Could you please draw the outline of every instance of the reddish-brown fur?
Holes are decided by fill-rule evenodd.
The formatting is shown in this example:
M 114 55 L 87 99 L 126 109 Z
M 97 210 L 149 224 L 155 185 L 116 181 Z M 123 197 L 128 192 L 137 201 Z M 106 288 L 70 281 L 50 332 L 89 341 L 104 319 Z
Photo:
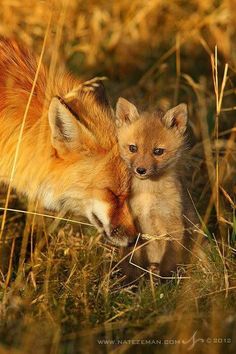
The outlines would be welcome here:
M 117 104 L 117 113 L 118 135 L 121 154 L 133 174 L 130 202 L 131 209 L 139 231 L 154 237 L 148 245 L 138 248 L 133 255 L 133 262 L 144 268 L 151 266 L 156 269 L 155 274 L 159 272 L 162 277 L 171 276 L 172 272 L 176 270 L 178 263 L 182 262 L 185 257 L 184 251 L 186 247 L 185 243 L 189 243 L 190 235 L 186 229 L 193 226 L 195 221 L 195 216 L 184 185 L 182 181 L 181 160 L 185 147 L 185 134 L 187 123 L 187 108 L 185 104 L 181 104 L 164 113 L 160 112 L 143 112 L 139 113 L 135 106 L 121 97 Z M 141 272 L 134 268 L 129 271 L 134 277 Z M 124 268 L 129 269 L 127 263 Z
M 124 234 L 116 236 L 114 231 L 121 226 L 131 235 L 135 232 L 131 215 L 126 202 L 130 186 L 130 178 L 128 170 L 119 155 L 114 124 L 111 110 L 107 102 L 99 97 L 98 92 L 86 92 L 81 88 L 76 98 L 67 102 L 64 97 L 72 90 L 79 86 L 81 82 L 77 80 L 67 73 L 59 72 L 51 79 L 45 66 L 41 66 L 29 110 L 27 115 L 12 185 L 18 192 L 26 194 L 30 200 L 38 201 L 47 208 L 58 211 L 62 208 L 72 211 L 76 214 L 88 217 L 99 229 L 105 230 L 108 237 L 118 244 L 126 244 Z M 0 181 L 9 184 L 17 144 L 22 121 L 37 68 L 38 62 L 30 52 L 14 41 L 2 39 L 0 45 Z

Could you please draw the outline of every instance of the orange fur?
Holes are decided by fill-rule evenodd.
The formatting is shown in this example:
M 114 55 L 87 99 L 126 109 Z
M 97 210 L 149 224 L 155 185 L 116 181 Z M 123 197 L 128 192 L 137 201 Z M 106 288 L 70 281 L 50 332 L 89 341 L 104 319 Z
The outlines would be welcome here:
M 115 244 L 126 244 L 127 240 L 123 232 L 116 232 L 122 227 L 129 235 L 133 235 L 135 231 L 131 215 L 128 209 L 126 200 L 129 193 L 130 183 L 129 172 L 119 155 L 112 112 L 107 102 L 95 92 L 85 92 L 82 87 L 74 101 L 66 102 L 64 96 L 82 83 L 67 73 L 59 72 L 53 78 L 49 79 L 48 71 L 45 67 L 41 66 L 25 125 L 12 186 L 19 192 L 24 194 L 31 200 L 38 201 L 47 208 L 58 211 L 62 208 L 73 212 L 77 215 L 85 216 L 101 230 L 105 231 L 107 235 Z M 1 39 L 0 44 L 0 160 L 0 180 L 8 185 L 10 177 L 22 120 L 30 93 L 37 68 L 38 62 L 31 53 L 16 42 L 11 40 Z

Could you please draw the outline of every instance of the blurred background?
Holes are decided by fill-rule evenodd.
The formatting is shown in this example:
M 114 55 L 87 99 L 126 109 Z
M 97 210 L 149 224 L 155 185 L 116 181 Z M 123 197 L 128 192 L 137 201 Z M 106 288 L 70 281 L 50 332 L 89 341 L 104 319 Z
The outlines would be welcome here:
M 117 92 L 124 89 L 134 86 L 142 89 L 142 96 L 149 92 L 149 100 L 157 102 L 162 99 L 177 101 L 179 95 L 189 94 L 189 83 L 184 75 L 189 75 L 197 84 L 202 77 L 210 79 L 211 75 L 211 65 L 210 56 L 214 51 L 215 44 L 218 48 L 220 71 L 227 61 L 231 70 L 230 74 L 232 78 L 235 67 L 236 53 L 235 35 L 236 29 L 235 1 L 215 1 L 211 0 L 201 1 L 174 1 L 153 0 L 149 1 L 137 0 L 130 2 L 126 0 L 111 1 L 75 0 L 44 1 L 16 0 L 1 0 L 0 23 L 0 35 L 18 38 L 36 53 L 40 53 L 47 26 L 50 16 L 52 16 L 47 43 L 46 57 L 48 61 L 56 47 L 60 61 L 76 74 L 84 76 L 105 75 L 115 84 Z M 212 80 L 208 80 L 206 89 L 212 88 Z
M 188 103 L 189 117 L 190 150 L 186 157 L 184 173 L 199 216 L 201 232 L 211 245 L 211 251 L 205 255 L 205 261 L 190 269 L 191 281 L 156 287 L 151 278 L 148 287 L 143 284 L 135 291 L 120 284 L 116 273 L 112 272 L 112 263 L 116 257 L 116 251 L 110 247 L 102 245 L 98 236 L 89 237 L 91 230 L 75 230 L 69 225 L 62 226 L 52 233 L 37 228 L 35 220 L 18 213 L 9 213 L 5 229 L 6 239 L 9 243 L 9 254 L 5 256 L 7 273 L 0 273 L 0 344 L 0 354 L 55 353 L 99 352 L 103 353 L 132 353 L 133 345 L 128 343 L 120 347 L 98 344 L 97 338 L 118 338 L 141 339 L 145 338 L 190 339 L 197 330 L 197 338 L 209 336 L 213 342 L 196 346 L 190 349 L 199 353 L 234 353 L 236 346 L 235 290 L 236 286 L 235 271 L 236 226 L 235 211 L 236 173 L 236 0 L 171 0 L 118 0 L 114 1 L 98 0 L 59 0 L 55 1 L 17 0 L 1 0 L 0 13 L 0 35 L 20 40 L 36 54 L 40 55 L 46 34 L 45 64 L 64 67 L 83 79 L 89 79 L 95 76 L 107 76 L 106 87 L 113 107 L 119 96 L 124 96 L 142 108 L 166 109 L 181 102 Z M 168 346 L 145 346 L 136 349 L 136 353 L 169 352 Z M 27 257 L 27 245 L 32 234 L 36 228 L 37 239 L 33 257 Z M 13 191 L 10 206 L 19 209 L 27 209 L 26 200 L 17 198 Z M 186 345 L 175 344 L 172 352 L 183 353 L 188 349 Z M 4 207 L 6 191 L 1 186 L 0 203 Z M 44 219 L 40 218 L 38 224 L 44 225 Z

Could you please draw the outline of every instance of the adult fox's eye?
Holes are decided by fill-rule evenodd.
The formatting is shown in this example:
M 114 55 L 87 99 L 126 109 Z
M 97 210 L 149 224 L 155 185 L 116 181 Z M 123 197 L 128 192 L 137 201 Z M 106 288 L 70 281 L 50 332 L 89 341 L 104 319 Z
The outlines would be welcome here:
M 132 144 L 130 145 L 129 146 L 129 151 L 133 153 L 137 152 L 138 149 L 136 145 Z
M 154 148 L 153 150 L 153 154 L 157 156 L 159 156 L 163 154 L 165 150 L 162 148 Z

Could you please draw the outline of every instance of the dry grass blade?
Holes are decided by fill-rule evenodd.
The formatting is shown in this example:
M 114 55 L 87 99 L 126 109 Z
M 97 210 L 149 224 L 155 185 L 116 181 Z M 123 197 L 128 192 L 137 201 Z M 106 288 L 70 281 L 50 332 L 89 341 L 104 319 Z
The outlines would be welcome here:
M 25 210 L 21 210 L 17 209 L 7 208 L 7 211 L 14 212 L 22 214 L 46 217 L 46 218 L 55 219 L 61 221 L 69 222 L 81 225 L 94 227 L 95 226 L 89 223 L 86 223 L 71 219 L 65 218 L 60 217 L 47 214 L 41 213 Z M 5 210 L 5 208 L 0 208 L 0 210 Z
M 51 22 L 51 18 L 50 16 L 45 34 L 44 40 L 39 60 L 38 65 L 33 84 L 31 90 L 30 94 L 25 110 L 20 129 L 19 136 L 15 152 L 14 159 L 11 171 L 10 180 L 7 191 L 5 206 L 4 208 L 4 212 L 1 224 L 0 235 L 0 241 L 2 238 L 5 224 L 6 220 L 7 211 L 12 185 L 14 178 L 17 162 L 19 155 L 22 138 L 25 125 L 30 106 L 33 95 L 35 88 L 39 72 L 43 57 L 46 45 L 46 44 Z
M 225 197 L 231 205 L 233 207 L 231 208 L 236 208 L 236 204 L 235 204 L 230 196 L 225 190 L 222 186 L 220 186 L 220 190 L 221 190 Z
M 101 81 L 107 80 L 107 77 L 103 76 L 101 77 L 94 77 L 93 79 L 83 82 L 77 87 L 71 91 L 67 93 L 64 97 L 64 99 L 68 102 L 69 102 L 77 98 L 80 92 L 92 92 L 96 90 L 99 86 Z

